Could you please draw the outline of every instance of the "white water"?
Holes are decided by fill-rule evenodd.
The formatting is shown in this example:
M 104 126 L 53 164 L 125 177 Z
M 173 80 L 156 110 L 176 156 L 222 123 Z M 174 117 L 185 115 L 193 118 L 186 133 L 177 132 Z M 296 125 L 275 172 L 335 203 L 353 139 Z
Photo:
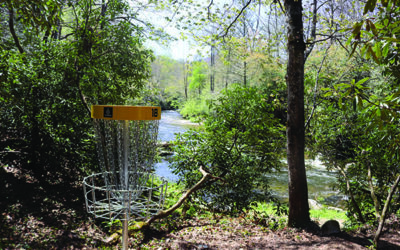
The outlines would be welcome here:
M 328 171 L 321 161 L 317 160 L 306 160 L 307 171 L 306 169 L 308 183 L 309 199 L 317 200 L 319 198 L 324 198 L 326 204 L 338 206 L 338 204 L 344 197 L 338 193 L 335 189 L 334 191 L 333 186 L 336 182 L 335 173 Z M 163 111 L 161 117 L 158 139 L 160 141 L 169 141 L 174 140 L 176 133 L 183 133 L 191 127 L 198 125 L 193 123 L 182 118 L 178 112 L 174 111 Z M 280 171 L 275 171 L 266 175 L 270 177 L 270 182 L 272 193 L 281 200 L 284 201 L 288 199 L 288 169 L 283 167 Z M 168 161 L 163 159 L 162 162 L 156 164 L 156 174 L 164 177 L 172 181 L 177 181 L 178 177 L 171 172 Z

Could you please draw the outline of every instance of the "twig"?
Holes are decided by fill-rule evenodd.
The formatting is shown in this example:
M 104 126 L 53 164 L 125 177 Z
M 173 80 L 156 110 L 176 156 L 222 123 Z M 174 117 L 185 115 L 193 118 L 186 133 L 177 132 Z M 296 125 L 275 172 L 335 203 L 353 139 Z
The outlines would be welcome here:
M 280 0 L 275 0 L 271 3 L 273 4 L 274 2 L 275 4 L 278 3 L 280 7 L 280 9 L 281 9 L 283 13 L 287 13 L 286 12 L 281 3 Z
M 308 127 L 311 120 L 315 111 L 317 105 L 316 104 L 317 89 L 319 80 L 319 75 L 322 69 L 322 67 L 327 56 L 329 50 L 331 46 L 331 42 L 325 52 L 325 54 L 322 60 L 318 70 L 316 74 L 316 77 L 314 89 L 313 103 L 313 107 L 310 115 L 307 120 L 305 127 L 305 129 Z
M 315 40 L 316 36 L 316 32 L 317 18 L 317 0 L 314 0 L 313 5 L 314 5 L 313 12 L 312 24 L 311 33 L 311 39 L 314 40 Z M 315 43 L 316 42 L 312 42 L 305 52 L 304 57 L 304 61 L 305 63 L 308 57 L 311 53 L 314 47 Z
M 207 14 L 209 21 L 210 19 L 210 13 L 211 13 L 210 9 L 213 3 L 213 0 L 211 0 L 207 8 Z
M 250 5 L 251 1 L 252 0 L 249 0 L 242 8 L 238 14 L 235 18 L 229 25 L 226 29 L 224 34 L 221 36 L 218 37 L 223 37 L 223 38 L 227 36 L 230 29 L 232 28 L 233 24 L 235 24 L 239 18 L 243 13 L 246 8 Z

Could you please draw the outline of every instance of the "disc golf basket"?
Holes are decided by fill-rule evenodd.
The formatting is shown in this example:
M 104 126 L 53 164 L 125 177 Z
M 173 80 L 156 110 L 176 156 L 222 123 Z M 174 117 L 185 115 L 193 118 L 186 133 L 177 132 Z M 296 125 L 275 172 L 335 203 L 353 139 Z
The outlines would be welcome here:
M 119 106 L 93 105 L 91 114 L 96 132 L 97 148 L 100 166 L 102 172 L 93 174 L 84 178 L 83 183 L 85 199 L 87 211 L 97 218 L 108 219 L 112 221 L 118 219 L 123 222 L 123 249 L 127 249 L 128 237 L 128 223 L 130 219 L 141 220 L 146 219 L 163 209 L 167 188 L 167 182 L 164 178 L 155 176 L 152 172 L 153 163 L 156 153 L 156 146 L 158 130 L 158 124 L 161 117 L 161 109 L 156 107 Z

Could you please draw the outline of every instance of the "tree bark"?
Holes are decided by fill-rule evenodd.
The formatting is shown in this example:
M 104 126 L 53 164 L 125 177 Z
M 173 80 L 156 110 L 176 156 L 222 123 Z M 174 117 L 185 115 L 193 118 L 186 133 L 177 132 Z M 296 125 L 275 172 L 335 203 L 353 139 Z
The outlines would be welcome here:
M 210 81 L 210 90 L 213 94 L 215 87 L 215 46 L 213 45 L 211 45 L 211 63 Z M 212 43 L 214 44 L 214 40 Z
M 360 221 L 360 222 L 364 224 L 365 222 L 365 220 L 362 213 L 360 208 L 354 197 L 354 195 L 351 188 L 349 179 L 348 179 L 346 174 L 343 168 L 341 167 L 337 168 L 339 169 L 346 181 L 346 185 L 348 193 L 349 193 L 351 200 L 352 203 L 357 214 L 358 218 Z
M 384 225 L 388 209 L 394 193 L 396 189 L 397 189 L 400 182 L 400 175 L 398 175 L 394 183 L 389 190 L 387 198 L 383 208 L 382 213 L 379 218 L 379 225 L 376 232 L 373 240 L 376 247 L 378 247 L 378 242 L 382 232 Z
M 19 52 L 22 54 L 24 53 L 24 49 L 22 47 L 20 43 L 17 35 L 16 34 L 14 26 L 14 11 L 10 5 L 9 7 L 9 29 L 12 36 L 14 40 L 16 46 Z
M 288 225 L 291 227 L 304 228 L 308 226 L 310 222 L 308 199 L 308 193 L 306 173 L 304 160 L 305 138 L 305 133 L 304 124 L 305 120 L 304 113 L 304 60 L 305 44 L 303 38 L 302 0 L 285 0 L 285 6 L 287 17 L 287 22 L 288 32 L 287 37 L 288 41 L 287 45 L 288 53 L 287 73 L 286 78 L 288 93 L 287 128 L 287 158 L 289 173 L 289 210 Z

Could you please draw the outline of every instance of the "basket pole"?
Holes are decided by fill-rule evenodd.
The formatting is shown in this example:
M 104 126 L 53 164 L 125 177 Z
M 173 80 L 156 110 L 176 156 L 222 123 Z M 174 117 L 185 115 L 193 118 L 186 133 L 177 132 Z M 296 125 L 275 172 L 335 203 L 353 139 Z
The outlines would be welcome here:
M 122 248 L 125 250 L 128 249 L 128 224 L 129 216 L 128 212 L 130 204 L 128 204 L 128 195 L 127 190 L 129 190 L 129 172 L 128 167 L 129 161 L 128 162 L 129 141 L 129 121 L 124 119 L 123 124 L 123 139 L 124 161 L 124 183 L 125 181 L 124 203 L 125 211 L 123 227 L 123 244 Z

